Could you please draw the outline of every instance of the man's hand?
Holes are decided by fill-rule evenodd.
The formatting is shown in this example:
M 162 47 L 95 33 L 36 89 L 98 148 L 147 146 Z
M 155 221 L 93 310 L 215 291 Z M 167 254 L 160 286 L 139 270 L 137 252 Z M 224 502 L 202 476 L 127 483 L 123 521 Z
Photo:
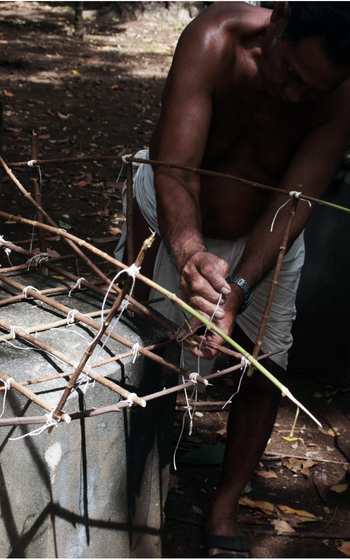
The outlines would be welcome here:
M 232 290 L 225 280 L 228 272 L 228 266 L 226 262 L 213 254 L 205 251 L 197 251 L 187 260 L 180 274 L 180 297 L 190 305 L 208 318 L 212 316 L 219 300 L 220 294 L 227 296 Z M 224 318 L 225 313 L 221 307 L 216 311 L 215 318 L 220 319 Z
M 241 289 L 234 285 L 232 290 L 225 280 L 228 273 L 228 266 L 226 261 L 206 251 L 197 251 L 188 259 L 183 268 L 180 279 L 180 297 L 210 321 L 215 311 L 215 315 L 212 320 L 225 334 L 230 334 L 233 328 L 235 317 L 242 302 L 243 293 Z M 193 316 L 189 321 L 191 329 L 185 324 L 176 336 L 179 341 L 196 332 L 204 324 Z M 204 359 L 211 359 L 216 355 L 217 351 L 209 348 L 202 348 L 200 354 Z M 208 332 L 207 339 L 221 345 L 225 342 L 216 332 Z M 199 352 L 199 345 L 191 349 L 192 353 L 197 356 Z M 216 307 L 220 299 L 218 310 Z
M 232 331 L 237 313 L 242 301 L 242 290 L 234 284 L 233 286 L 232 292 L 227 296 L 222 297 L 220 309 L 224 314 L 223 318 L 214 318 L 213 323 L 226 334 L 230 336 Z M 177 340 L 185 338 L 198 329 L 203 324 L 193 316 L 190 321 L 191 331 L 186 324 L 185 324 L 176 336 Z M 200 348 L 199 344 L 196 346 L 191 348 L 191 352 L 196 356 L 200 353 L 200 357 L 209 360 L 213 359 L 217 353 L 217 350 L 203 346 Z M 205 339 L 220 345 L 225 345 L 225 340 L 220 335 L 213 331 L 208 331 Z

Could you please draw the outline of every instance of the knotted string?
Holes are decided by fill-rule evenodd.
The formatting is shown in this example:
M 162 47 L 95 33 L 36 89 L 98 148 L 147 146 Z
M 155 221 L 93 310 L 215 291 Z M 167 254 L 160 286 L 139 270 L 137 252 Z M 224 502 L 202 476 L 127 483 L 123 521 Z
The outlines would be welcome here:
M 8 259 L 10 266 L 12 267 L 13 265 L 10 259 L 11 249 L 7 248 L 8 247 L 3 247 Z M 3 245 L 4 241 L 5 243 L 6 241 L 3 236 L 0 236 L 0 246 Z
M 47 261 L 49 257 L 48 258 L 48 253 L 43 252 L 36 255 L 27 260 L 28 267 L 28 271 L 29 270 L 32 263 L 34 263 L 36 267 L 40 265 L 42 261 Z
M 223 409 L 231 402 L 232 398 L 238 394 L 239 393 L 243 377 L 244 377 L 247 367 L 248 367 L 252 364 L 251 363 L 245 356 L 242 356 L 241 361 L 242 366 L 241 367 L 240 369 L 242 370 L 243 369 L 242 375 L 241 375 L 238 386 L 237 391 L 233 394 L 231 396 L 228 400 L 223 406 L 222 409 Z
M 40 294 L 41 294 L 40 290 L 39 290 L 33 286 L 29 285 L 24 288 L 22 292 L 26 300 L 27 296 L 28 298 L 27 291 L 29 289 L 31 289 L 39 293 Z M 32 297 L 34 297 L 33 295 Z
M 278 214 L 280 210 L 290 202 L 293 197 L 297 199 L 300 199 L 300 197 L 302 194 L 302 192 L 300 191 L 290 191 L 289 194 L 290 198 L 283 204 L 280 206 L 276 212 L 271 225 L 270 232 L 274 231 L 273 230 L 274 224 Z M 308 202 L 308 203 L 311 208 L 311 202 L 307 200 L 302 199 L 303 201 Z
M 10 381 L 14 379 L 11 377 L 10 377 L 5 381 L 2 379 L 0 379 L 0 381 L 2 381 L 5 387 L 3 402 L 3 406 L 1 415 L 0 416 L 1 419 L 3 415 L 5 410 L 6 397 L 8 391 L 11 387 Z
M 136 342 L 132 348 L 133 355 L 133 359 L 132 363 L 134 364 L 136 361 L 139 351 L 139 344 L 137 343 Z
M 81 282 L 87 280 L 83 277 L 82 277 L 78 279 L 76 283 L 69 292 L 68 295 L 68 297 L 72 297 L 71 296 L 72 291 L 76 289 L 80 290 L 81 288 Z
M 129 397 L 124 401 L 129 404 L 127 405 L 130 407 L 132 407 L 134 403 L 134 398 L 138 396 L 137 395 L 136 393 L 131 393 L 127 396 Z
M 54 409 L 51 412 L 45 415 L 47 418 L 47 422 L 43 425 L 38 428 L 31 431 L 18 437 L 13 438 L 9 438 L 10 441 L 13 441 L 22 439 L 29 436 L 31 437 L 40 435 L 43 432 L 48 428 L 56 426 L 59 423 L 60 419 L 57 420 L 53 418 Z

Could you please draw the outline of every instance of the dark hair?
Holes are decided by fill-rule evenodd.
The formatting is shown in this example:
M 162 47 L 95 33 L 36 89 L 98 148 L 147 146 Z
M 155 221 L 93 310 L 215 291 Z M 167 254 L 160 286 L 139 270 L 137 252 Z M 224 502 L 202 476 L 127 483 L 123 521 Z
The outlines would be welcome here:
M 287 25 L 280 39 L 287 39 L 295 45 L 299 44 L 304 40 L 310 37 L 316 37 L 320 39 L 329 57 L 334 63 L 342 65 L 350 65 L 350 2 L 346 1 L 295 1 L 289 2 L 291 9 Z

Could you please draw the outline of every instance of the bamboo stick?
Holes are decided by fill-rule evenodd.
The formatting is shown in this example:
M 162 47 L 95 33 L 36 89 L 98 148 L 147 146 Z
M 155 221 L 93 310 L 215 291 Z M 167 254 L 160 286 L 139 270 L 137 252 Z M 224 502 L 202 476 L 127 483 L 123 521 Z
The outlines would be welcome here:
M 298 203 L 298 198 L 293 197 L 292 203 L 284 230 L 282 243 L 279 252 L 268 296 L 262 318 L 257 338 L 252 355 L 255 359 L 258 356 L 262 345 L 265 331 L 269 317 L 272 304 L 277 285 L 283 261 L 287 248 L 288 241 L 291 227 L 296 211 Z M 247 377 L 249 377 L 253 374 L 254 368 L 249 365 L 247 372 Z
M 11 377 L 5 374 L 0 372 L 0 377 L 4 382 L 8 382 L 10 386 L 22 394 L 27 398 L 48 412 L 52 412 L 54 408 L 53 406 L 40 397 L 36 395 L 27 389 L 23 387 Z M 71 420 L 70 415 L 64 413 L 58 418 L 68 424 Z

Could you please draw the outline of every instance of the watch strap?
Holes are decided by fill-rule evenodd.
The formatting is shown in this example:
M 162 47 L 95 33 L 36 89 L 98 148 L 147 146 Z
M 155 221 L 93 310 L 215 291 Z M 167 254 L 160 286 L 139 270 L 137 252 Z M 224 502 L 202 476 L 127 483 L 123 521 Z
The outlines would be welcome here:
M 238 285 L 242 290 L 244 294 L 244 300 L 238 311 L 238 314 L 241 314 L 249 306 L 252 301 L 252 293 L 250 287 L 246 281 L 242 278 L 237 276 L 229 276 L 225 279 L 227 283 L 234 283 Z

